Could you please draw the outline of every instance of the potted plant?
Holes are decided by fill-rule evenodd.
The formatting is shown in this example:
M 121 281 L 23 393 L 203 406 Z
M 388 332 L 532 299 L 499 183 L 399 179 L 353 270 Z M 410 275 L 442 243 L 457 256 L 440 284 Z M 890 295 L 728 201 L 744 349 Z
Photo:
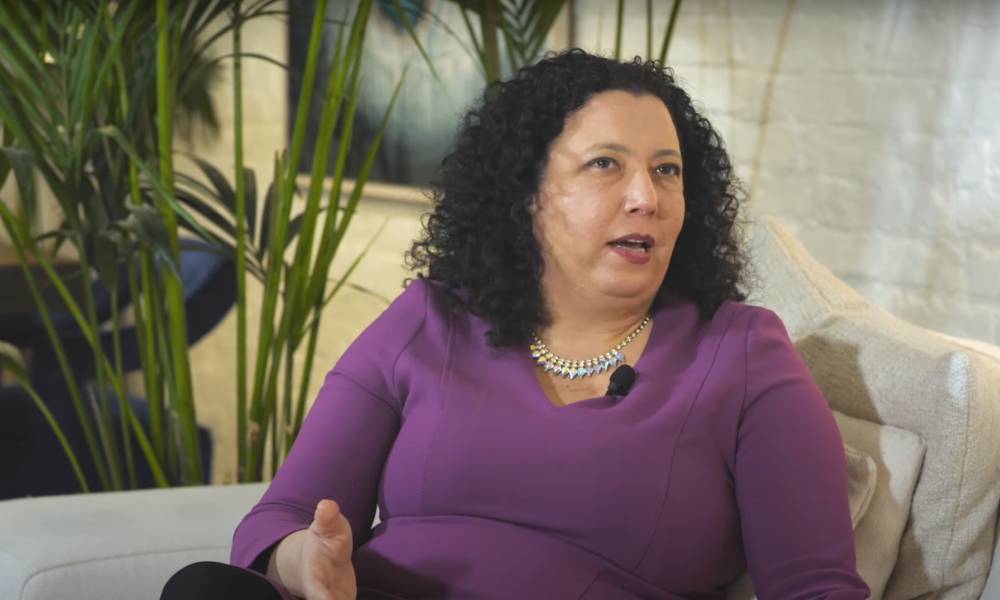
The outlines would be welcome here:
M 304 139 L 305 111 L 301 111 L 288 149 L 276 157 L 273 182 L 258 203 L 254 174 L 243 166 L 241 53 L 241 28 L 248 19 L 281 12 L 278 0 L 132 3 L 106 0 L 78 0 L 73 2 L 5 3 L 0 7 L 0 24 L 8 33 L 0 41 L 1 186 L 10 174 L 16 180 L 20 209 L 0 203 L 0 216 L 66 386 L 100 489 L 135 488 L 136 453 L 159 486 L 205 483 L 187 342 L 188 316 L 179 269 L 183 247 L 192 237 L 236 262 L 238 327 L 237 410 L 240 481 L 261 479 L 268 440 L 275 469 L 302 421 L 309 368 L 299 374 L 293 366 L 299 353 L 310 364 L 323 308 L 342 283 L 329 280 L 329 269 L 363 192 L 364 172 L 342 204 L 343 169 L 326 172 L 326 160 L 316 161 L 307 188 L 298 191 L 295 182 Z M 199 160 L 200 176 L 175 171 L 175 120 L 187 103 L 206 106 L 207 92 L 197 81 L 226 59 L 234 65 L 235 185 L 230 186 L 217 168 Z M 323 157 L 348 145 L 365 28 L 372 2 L 361 1 L 350 20 L 333 23 L 346 32 L 336 50 L 314 153 Z M 124 381 L 120 288 L 131 298 L 137 352 L 149 409 L 148 423 L 137 418 L 127 397 Z M 46 289 L 51 288 L 88 348 L 94 376 L 81 381 L 66 353 Z M 247 353 L 246 273 L 259 279 L 263 288 L 259 351 L 250 371 Z M 326 1 L 317 2 L 301 99 L 309 106 L 326 16 Z M 35 225 L 36 173 L 57 202 L 62 222 L 55 230 L 39 231 Z M 0 359 L 44 413 L 51 399 L 35 393 L 19 355 L 7 344 Z M 70 423 L 48 418 L 84 492 L 93 488 L 63 432 Z M 70 276 L 55 269 L 52 250 L 69 242 L 79 264 Z M 94 283 L 111 290 L 111 316 L 102 319 L 94 297 Z M 212 58 L 208 51 L 214 40 L 232 34 L 234 53 Z M 81 282 L 79 296 L 69 290 L 71 280 Z M 305 208 L 293 211 L 300 191 Z M 113 405 L 122 419 L 111 419 Z

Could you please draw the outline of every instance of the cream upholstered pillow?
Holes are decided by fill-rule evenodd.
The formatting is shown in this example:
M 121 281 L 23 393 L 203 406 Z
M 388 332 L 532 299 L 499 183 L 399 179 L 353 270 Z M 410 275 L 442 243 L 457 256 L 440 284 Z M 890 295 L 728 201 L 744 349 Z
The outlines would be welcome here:
M 882 597 L 897 560 L 900 543 L 909 517 L 913 495 L 925 452 L 925 446 L 916 434 L 902 429 L 859 419 L 834 411 L 834 415 L 845 443 L 852 499 L 852 522 L 855 528 L 855 548 L 859 573 L 869 586 L 873 600 Z M 853 521 L 855 502 L 853 487 L 858 478 L 851 471 L 858 462 L 851 460 L 852 451 L 861 453 L 876 471 L 866 509 L 858 521 Z
M 852 527 L 856 529 L 858 524 L 866 513 L 875 491 L 878 477 L 878 468 L 873 458 L 867 454 L 853 448 L 845 443 L 845 456 L 847 464 L 849 489 L 848 493 Z

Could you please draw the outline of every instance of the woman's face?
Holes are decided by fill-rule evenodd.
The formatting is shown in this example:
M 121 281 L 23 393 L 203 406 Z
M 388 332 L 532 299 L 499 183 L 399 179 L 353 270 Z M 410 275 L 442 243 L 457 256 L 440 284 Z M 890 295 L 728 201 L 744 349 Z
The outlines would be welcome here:
M 577 111 L 568 117 L 562 133 L 552 142 L 534 213 L 534 226 L 544 265 L 542 288 L 547 302 L 624 300 L 651 303 L 664 278 L 684 219 L 682 161 L 678 137 L 670 113 L 662 101 L 653 96 L 614 90 L 595 94 Z

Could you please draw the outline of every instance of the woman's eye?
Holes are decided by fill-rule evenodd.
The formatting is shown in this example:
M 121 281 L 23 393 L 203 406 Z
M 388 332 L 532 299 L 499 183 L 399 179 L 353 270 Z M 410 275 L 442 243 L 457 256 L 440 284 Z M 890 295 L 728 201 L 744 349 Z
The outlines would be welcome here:
M 659 174 L 669 176 L 680 176 L 681 172 L 681 168 L 675 164 L 665 164 L 661 165 L 656 169 Z
M 601 157 L 595 159 L 591 161 L 591 165 L 601 170 L 608 169 L 615 165 L 612 159 L 605 157 Z

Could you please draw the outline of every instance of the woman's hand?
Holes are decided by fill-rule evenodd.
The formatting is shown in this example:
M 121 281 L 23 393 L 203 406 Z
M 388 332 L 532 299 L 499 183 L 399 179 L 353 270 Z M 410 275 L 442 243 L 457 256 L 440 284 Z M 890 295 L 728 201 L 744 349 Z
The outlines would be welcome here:
M 356 577 L 351 560 L 353 541 L 350 524 L 334 500 L 324 499 L 319 502 L 314 513 L 314 519 L 303 537 L 300 559 L 300 580 L 306 600 L 355 600 L 357 593 Z
M 267 577 L 278 583 L 295 596 L 311 600 L 355 600 L 357 592 L 356 577 L 351 560 L 353 540 L 350 524 L 334 500 L 324 499 L 317 504 L 312 522 L 308 528 L 295 531 L 281 540 L 269 558 L 267 570 Z

